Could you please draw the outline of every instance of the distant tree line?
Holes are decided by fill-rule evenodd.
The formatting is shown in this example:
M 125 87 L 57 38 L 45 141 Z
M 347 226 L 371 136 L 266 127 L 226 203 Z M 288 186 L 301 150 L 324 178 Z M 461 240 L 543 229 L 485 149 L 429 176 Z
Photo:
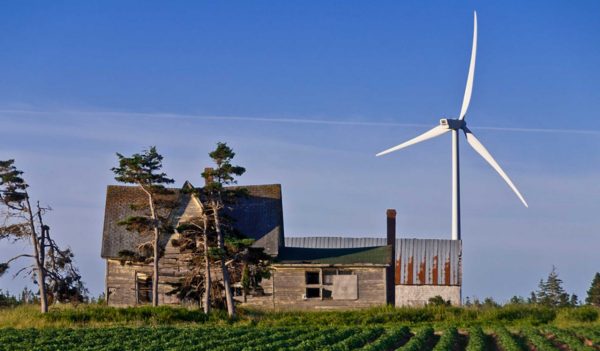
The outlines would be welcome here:
M 583 303 L 576 294 L 570 294 L 566 292 L 563 286 L 563 282 L 559 277 L 555 266 L 553 266 L 551 271 L 546 279 L 541 279 L 538 285 L 538 289 L 531 292 L 529 297 L 513 296 L 508 302 L 508 304 L 517 305 L 537 305 L 547 307 L 576 307 Z M 596 273 L 592 281 L 585 300 L 585 304 L 600 307 L 600 273 Z M 465 306 L 484 307 L 498 307 L 501 305 L 489 296 L 482 301 L 475 297 L 473 298 L 466 297 L 464 304 Z M 436 305 L 440 305 L 446 302 L 440 297 L 430 298 L 430 303 Z

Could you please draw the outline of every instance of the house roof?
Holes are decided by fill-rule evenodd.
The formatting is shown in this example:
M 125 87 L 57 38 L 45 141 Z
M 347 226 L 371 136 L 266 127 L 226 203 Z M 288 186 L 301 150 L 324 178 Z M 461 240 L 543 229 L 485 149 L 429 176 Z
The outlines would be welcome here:
M 309 248 L 287 247 L 281 248 L 276 260 L 276 264 L 372 264 L 383 265 L 391 263 L 391 246 L 379 246 L 377 247 L 355 248 Z
M 239 200 L 229 213 L 234 220 L 234 226 L 245 236 L 256 239 L 255 245 L 265 247 L 266 253 L 277 254 L 278 247 L 283 245 L 283 217 L 281 187 L 278 183 L 268 185 L 255 185 L 243 186 L 248 192 L 248 196 Z M 109 185 L 107 189 L 101 256 L 105 258 L 118 258 L 121 251 L 125 250 L 136 251 L 137 246 L 148 239 L 136 233 L 127 231 L 125 227 L 117 223 L 127 217 L 140 215 L 140 212 L 131 208 L 132 203 L 145 203 L 147 198 L 144 192 L 137 186 L 123 186 Z M 190 197 L 184 195 L 179 188 L 169 188 L 172 193 L 163 197 L 168 200 L 178 201 L 182 205 Z M 169 241 L 167 237 L 163 242 Z

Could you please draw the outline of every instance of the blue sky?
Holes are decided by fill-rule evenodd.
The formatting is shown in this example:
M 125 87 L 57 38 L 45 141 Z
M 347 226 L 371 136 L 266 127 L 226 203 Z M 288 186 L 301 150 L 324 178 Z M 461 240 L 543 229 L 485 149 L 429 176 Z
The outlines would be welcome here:
M 464 295 L 507 299 L 514 295 L 527 295 L 555 264 L 567 290 L 583 296 L 599 266 L 600 128 L 597 123 L 600 109 L 600 21 L 599 1 L 506 2 L 494 3 L 481 1 L 449 2 L 266 1 L 244 2 L 12 2 L 0 4 L 0 118 L 1 124 L 0 159 L 15 158 L 31 184 L 32 195 L 55 209 L 48 217 L 55 237 L 75 250 L 84 278 L 94 295 L 103 289 L 104 263 L 99 257 L 106 184 L 115 184 L 110 169 L 116 162 L 115 152 L 132 153 L 154 144 L 165 157 L 165 169 L 180 185 L 186 180 L 201 184 L 200 172 L 209 162 L 207 154 L 217 141 L 226 141 L 238 152 L 238 161 L 248 169 L 240 184 L 282 183 L 286 235 L 382 236 L 385 230 L 385 208 L 397 208 L 400 235 L 421 238 L 450 238 L 450 136 L 445 136 L 382 158 L 373 155 L 433 127 L 441 117 L 456 117 L 460 110 L 470 55 L 473 9 L 479 12 L 479 43 L 473 96 L 467 122 L 527 198 L 531 208 L 525 209 L 499 176 L 461 140 Z M 0 279 L 0 289 L 19 290 L 26 281 L 6 276 Z M 25 243 L 1 243 L 0 259 L 26 248 Z

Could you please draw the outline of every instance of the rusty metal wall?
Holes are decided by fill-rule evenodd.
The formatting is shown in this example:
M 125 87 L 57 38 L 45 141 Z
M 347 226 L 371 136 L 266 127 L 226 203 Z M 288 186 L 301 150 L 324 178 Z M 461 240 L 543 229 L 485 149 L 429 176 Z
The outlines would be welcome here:
M 396 239 L 396 256 L 395 281 L 397 285 L 430 285 L 461 286 L 461 241 L 440 239 Z M 354 248 L 361 247 L 382 246 L 386 244 L 386 238 L 357 238 L 335 237 L 285 237 L 285 246 L 290 247 L 321 248 Z

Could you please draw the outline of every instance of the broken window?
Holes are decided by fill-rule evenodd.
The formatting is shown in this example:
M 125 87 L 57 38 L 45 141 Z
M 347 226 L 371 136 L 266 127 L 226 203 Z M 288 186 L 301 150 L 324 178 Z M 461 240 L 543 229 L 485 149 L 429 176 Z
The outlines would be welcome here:
M 146 274 L 142 273 L 136 273 L 136 281 L 137 303 L 140 304 L 148 304 L 152 302 L 152 278 Z
M 307 285 L 313 285 L 320 284 L 320 272 L 316 271 L 317 272 L 311 271 L 305 273 L 305 281 Z
M 358 288 L 357 275 L 351 270 L 340 270 L 333 268 L 325 268 L 318 271 L 305 271 L 305 282 L 306 286 L 305 291 L 304 298 L 320 298 L 324 300 L 336 299 L 337 300 L 353 300 L 358 299 Z
M 320 298 L 321 296 L 321 289 L 319 288 L 306 288 L 306 295 L 305 293 L 306 298 Z

